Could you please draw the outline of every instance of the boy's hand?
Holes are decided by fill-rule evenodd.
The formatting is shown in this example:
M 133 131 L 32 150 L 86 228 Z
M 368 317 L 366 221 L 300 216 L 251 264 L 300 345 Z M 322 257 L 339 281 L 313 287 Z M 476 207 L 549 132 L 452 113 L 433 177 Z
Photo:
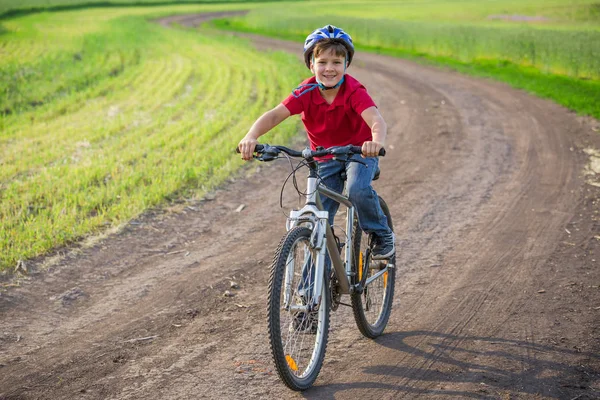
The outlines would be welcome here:
M 380 149 L 384 147 L 384 144 L 378 142 L 372 141 L 367 141 L 363 143 L 362 148 L 362 153 L 363 157 L 377 157 L 379 154 Z
M 253 153 L 255 148 L 258 143 L 259 142 L 255 139 L 249 138 L 243 138 L 238 145 L 238 148 L 241 154 L 243 160 L 248 161 L 253 159 Z

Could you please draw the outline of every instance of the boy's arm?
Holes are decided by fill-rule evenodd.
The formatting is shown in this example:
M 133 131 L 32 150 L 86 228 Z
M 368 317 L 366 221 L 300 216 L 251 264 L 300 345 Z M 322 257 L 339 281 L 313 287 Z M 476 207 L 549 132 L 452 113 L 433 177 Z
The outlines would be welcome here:
M 361 116 L 371 129 L 373 140 L 364 142 L 362 146 L 362 155 L 368 157 L 375 157 L 379 154 L 379 150 L 384 147 L 387 134 L 387 126 L 377 107 L 372 106 L 362 111 Z
M 248 132 L 238 145 L 243 160 L 251 160 L 255 146 L 258 142 L 257 139 L 269 131 L 290 116 L 290 111 L 282 104 L 280 104 L 264 114 L 256 120 Z

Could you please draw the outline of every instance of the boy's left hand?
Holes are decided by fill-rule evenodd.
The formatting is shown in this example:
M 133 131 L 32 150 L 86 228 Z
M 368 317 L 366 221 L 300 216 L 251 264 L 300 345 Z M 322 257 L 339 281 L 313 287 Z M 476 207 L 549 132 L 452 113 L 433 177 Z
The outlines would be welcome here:
M 384 147 L 384 144 L 378 142 L 372 141 L 367 141 L 363 143 L 362 148 L 362 156 L 365 157 L 377 157 L 379 153 L 380 149 Z

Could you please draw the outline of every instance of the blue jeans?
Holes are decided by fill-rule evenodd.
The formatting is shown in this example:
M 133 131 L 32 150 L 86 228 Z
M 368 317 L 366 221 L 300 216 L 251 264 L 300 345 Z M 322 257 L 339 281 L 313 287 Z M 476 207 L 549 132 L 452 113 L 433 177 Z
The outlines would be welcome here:
M 381 208 L 377 194 L 371 184 L 378 165 L 378 158 L 374 157 L 363 158 L 359 155 L 353 155 L 352 158 L 361 162 L 342 162 L 335 160 L 327 160 L 319 163 L 319 174 L 324 185 L 333 190 L 342 193 L 344 186 L 344 182 L 341 178 L 340 173 L 345 170 L 347 178 L 346 183 L 348 197 L 357 210 L 360 229 L 367 233 L 381 236 L 391 233 L 386 217 Z M 329 222 L 333 227 L 334 217 L 340 204 L 331 199 L 321 196 L 322 203 L 325 210 L 329 212 Z
M 327 160 L 319 163 L 319 175 L 324 185 L 331 189 L 341 193 L 344 188 L 344 182 L 341 177 L 341 172 L 345 170 L 347 191 L 348 197 L 357 210 L 359 226 L 365 232 L 369 234 L 384 235 L 391 233 L 386 217 L 381 208 L 377 194 L 372 187 L 371 183 L 378 166 L 378 158 L 371 157 L 363 158 L 359 155 L 353 155 L 352 157 L 364 163 L 354 162 L 342 162 L 335 160 Z M 298 289 L 306 293 L 307 298 L 312 297 L 312 286 L 308 285 L 314 270 L 314 265 L 310 259 L 303 267 L 302 280 Z M 335 215 L 339 207 L 339 203 L 322 195 L 321 198 L 323 207 L 329 214 L 329 223 L 333 226 Z M 326 272 L 330 273 L 331 263 L 328 253 L 325 259 Z

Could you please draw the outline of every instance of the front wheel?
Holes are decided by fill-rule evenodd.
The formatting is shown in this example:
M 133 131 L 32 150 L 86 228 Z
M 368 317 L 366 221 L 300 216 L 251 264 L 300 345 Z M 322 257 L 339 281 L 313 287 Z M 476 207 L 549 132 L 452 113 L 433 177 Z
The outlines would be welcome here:
M 286 234 L 280 243 L 273 261 L 269 284 L 268 303 L 268 327 L 270 343 L 275 365 L 281 379 L 291 389 L 300 391 L 310 388 L 319 374 L 323 362 L 327 344 L 329 329 L 330 303 L 327 274 L 325 274 L 323 288 L 319 296 L 313 290 L 315 278 L 317 252 L 310 246 L 311 230 L 306 227 L 295 227 Z
M 396 258 L 394 254 L 388 262 L 394 266 L 382 273 L 380 269 L 370 267 L 366 269 L 366 278 L 378 276 L 365 286 L 362 293 L 352 293 L 351 300 L 356 324 L 363 335 L 370 338 L 375 338 L 382 334 L 390 317 L 394 293 L 395 281 L 395 266 Z M 368 254 L 369 238 L 359 227 L 357 218 L 355 218 L 353 230 L 354 246 L 353 270 L 356 282 L 360 282 L 364 270 L 363 265 L 371 263 Z M 381 197 L 379 197 L 381 207 L 387 218 L 389 227 L 393 230 L 392 219 L 387 205 Z

